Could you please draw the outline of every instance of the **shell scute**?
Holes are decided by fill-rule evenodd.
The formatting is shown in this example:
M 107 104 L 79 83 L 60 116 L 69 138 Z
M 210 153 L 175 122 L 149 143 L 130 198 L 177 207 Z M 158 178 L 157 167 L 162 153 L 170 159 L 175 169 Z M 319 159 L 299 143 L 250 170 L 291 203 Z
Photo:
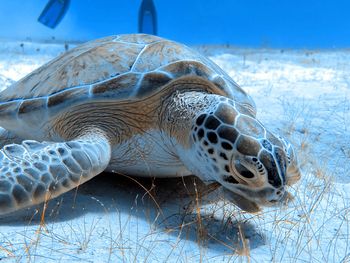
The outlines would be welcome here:
M 124 35 L 115 36 L 114 41 L 118 41 L 135 44 L 148 44 L 164 40 L 161 38 L 153 35 L 141 34 L 126 35 L 128 34 Z
M 168 76 L 169 75 L 159 72 L 152 72 L 145 74 L 138 88 L 137 92 L 136 97 L 142 98 L 152 94 L 153 93 L 158 90 L 163 86 L 167 84 L 167 83 L 173 79 Z
M 0 103 L 0 112 L 2 113 L 6 113 L 10 114 L 17 113 L 18 108 L 20 104 L 23 101 L 17 100 L 13 100 L 15 101 L 10 101 L 2 103 Z M 1 114 L 2 116 L 4 115 L 2 114 Z
M 98 83 L 92 86 L 91 91 L 91 93 L 97 96 L 101 97 L 110 97 L 114 95 L 118 95 L 118 98 L 121 99 L 130 97 L 133 92 L 135 87 L 137 86 L 140 81 L 141 77 L 141 74 L 129 73 L 127 73 L 114 78 L 109 79 L 105 81 Z
M 156 69 L 173 62 L 183 60 L 198 60 L 198 54 L 187 47 L 183 45 L 170 41 L 165 40 L 163 41 L 154 43 L 147 46 L 143 49 L 133 67 L 133 71 L 138 72 L 148 72 Z
M 114 42 L 109 42 L 97 44 L 94 42 L 89 44 L 85 44 L 81 47 L 68 52 L 68 54 L 64 54 L 38 69 L 1 93 L 1 98 L 9 100 L 17 98 L 19 94 L 24 99 L 28 99 L 38 97 L 47 96 L 68 88 L 90 84 L 98 82 L 114 76 L 128 72 L 135 61 L 143 46 L 135 46 L 131 48 L 124 43 Z
M 61 104 L 64 103 L 70 104 L 77 101 L 86 99 L 89 95 L 89 91 L 87 87 L 84 86 L 82 87 L 68 89 L 50 96 L 48 97 L 47 102 L 47 106 L 50 107 L 56 106 Z
M 177 61 L 161 67 L 158 69 L 161 71 L 169 72 L 174 78 L 183 76 L 188 75 L 196 75 L 205 78 L 209 78 L 216 73 L 202 63 L 198 61 L 190 61 L 186 60 L 184 61 Z
M 46 107 L 47 102 L 47 98 L 45 97 L 43 98 L 39 98 L 33 99 L 23 100 L 19 107 L 18 112 L 19 115 L 22 114 L 30 113 L 31 112 L 42 109 L 44 107 Z

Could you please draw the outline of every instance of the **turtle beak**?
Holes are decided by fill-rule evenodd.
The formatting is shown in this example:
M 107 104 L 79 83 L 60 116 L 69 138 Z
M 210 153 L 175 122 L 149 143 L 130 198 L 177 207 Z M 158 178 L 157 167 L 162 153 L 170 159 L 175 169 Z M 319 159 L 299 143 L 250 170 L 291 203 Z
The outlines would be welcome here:
M 261 211 L 261 210 L 258 204 L 238 194 L 224 188 L 223 189 L 224 195 L 226 199 L 232 202 L 241 209 L 247 212 L 252 213 L 257 213 Z
M 295 166 L 297 165 L 293 165 L 288 167 L 287 172 L 286 185 L 290 186 L 294 184 L 299 181 L 301 177 L 301 173 L 299 167 Z
M 261 211 L 261 207 L 267 207 L 285 205 L 287 204 L 294 199 L 293 195 L 286 191 L 284 193 L 282 197 L 278 200 L 274 200 L 257 199 L 257 202 L 250 200 L 247 198 L 241 195 L 226 189 L 223 186 L 223 191 L 225 198 L 233 203 L 241 209 L 249 213 L 257 213 Z

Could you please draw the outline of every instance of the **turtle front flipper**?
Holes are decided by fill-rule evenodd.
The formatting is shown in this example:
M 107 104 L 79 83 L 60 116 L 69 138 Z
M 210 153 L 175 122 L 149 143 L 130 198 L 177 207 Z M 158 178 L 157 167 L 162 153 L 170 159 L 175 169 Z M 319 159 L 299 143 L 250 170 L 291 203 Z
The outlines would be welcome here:
M 29 140 L 24 141 L 20 144 L 14 144 L 6 145 L 0 152 L 0 215 L 12 212 L 19 209 L 43 202 L 62 194 L 83 183 L 100 173 L 107 167 L 111 157 L 111 147 L 108 139 L 101 133 L 91 133 L 67 142 L 40 142 Z

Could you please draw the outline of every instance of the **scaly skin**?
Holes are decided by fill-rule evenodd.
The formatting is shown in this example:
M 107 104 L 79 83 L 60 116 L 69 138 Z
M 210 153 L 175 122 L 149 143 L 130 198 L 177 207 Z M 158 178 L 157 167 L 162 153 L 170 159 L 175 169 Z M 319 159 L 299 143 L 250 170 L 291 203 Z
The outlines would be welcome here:
M 110 145 L 108 139 L 101 133 L 96 131 L 92 131 L 72 141 L 60 143 L 48 142 L 24 141 L 20 144 L 11 144 L 4 147 L 0 152 L 0 215 L 9 213 L 28 206 L 46 201 L 72 189 L 73 188 L 85 182 L 101 172 L 107 167 L 110 159 Z

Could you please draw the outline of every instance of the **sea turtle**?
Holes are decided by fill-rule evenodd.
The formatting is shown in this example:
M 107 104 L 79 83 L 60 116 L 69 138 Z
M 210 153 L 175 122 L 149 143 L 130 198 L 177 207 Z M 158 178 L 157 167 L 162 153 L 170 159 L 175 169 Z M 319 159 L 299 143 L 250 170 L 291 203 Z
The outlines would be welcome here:
M 5 214 L 56 197 L 89 180 L 103 171 L 110 171 L 132 175 L 158 177 L 174 177 L 194 174 L 207 184 L 215 182 L 221 185 L 233 202 L 246 211 L 255 212 L 262 206 L 275 204 L 284 199 L 286 195 L 285 186 L 297 181 L 300 176 L 298 165 L 291 145 L 285 140 L 272 134 L 256 119 L 255 103 L 226 73 L 211 61 L 185 45 L 154 36 L 142 34 L 130 34 L 106 37 L 80 45 L 42 66 L 0 93 L 0 156 L 0 214 Z

